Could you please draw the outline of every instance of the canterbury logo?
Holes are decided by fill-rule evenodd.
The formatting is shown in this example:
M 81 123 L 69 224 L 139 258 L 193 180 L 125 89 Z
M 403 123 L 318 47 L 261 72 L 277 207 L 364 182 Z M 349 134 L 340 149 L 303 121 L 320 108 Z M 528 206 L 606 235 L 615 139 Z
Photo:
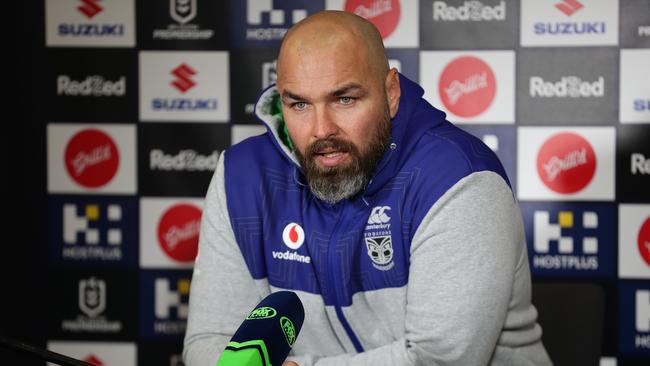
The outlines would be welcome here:
M 100 0 L 81 0 L 82 3 L 83 4 L 76 8 L 87 17 L 90 18 L 94 17 L 97 14 L 103 10 L 103 8 L 96 3 Z
M 373 208 L 369 218 L 368 220 L 368 224 L 382 224 L 387 223 L 390 221 L 390 217 L 385 212 L 392 209 L 388 206 L 378 206 Z
M 555 7 L 564 13 L 565 15 L 570 16 L 574 14 L 575 12 L 584 7 L 585 6 L 578 1 L 576 0 L 563 0 L 562 2 L 555 4 Z
M 171 83 L 171 84 L 183 93 L 192 88 L 196 84 L 190 77 L 196 74 L 196 71 L 189 66 L 187 64 L 183 63 L 171 72 L 171 73 L 178 78 Z

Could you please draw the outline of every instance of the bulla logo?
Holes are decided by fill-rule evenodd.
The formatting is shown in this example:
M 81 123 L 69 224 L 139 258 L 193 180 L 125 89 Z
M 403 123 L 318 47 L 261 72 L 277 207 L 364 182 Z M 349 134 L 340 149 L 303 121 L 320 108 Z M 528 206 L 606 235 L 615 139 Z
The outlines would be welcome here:
M 344 10 L 353 13 L 365 18 L 375 25 L 384 39 L 392 34 L 399 24 L 401 13 L 400 4 L 399 0 L 347 0 L 345 4 Z
M 59 75 L 57 79 L 57 95 L 62 96 L 91 96 L 95 97 L 110 96 L 123 96 L 126 91 L 126 77 L 122 76 L 115 81 L 106 80 L 102 75 L 94 75 L 88 76 L 83 80 L 72 80 L 70 76 L 66 75 Z
M 486 111 L 493 101 L 496 93 L 496 78 L 490 66 L 482 60 L 473 56 L 462 56 L 451 61 L 445 68 L 441 74 L 438 85 L 439 93 L 443 103 L 448 110 L 457 116 L 466 117 L 474 117 Z
M 173 86 L 183 94 L 196 85 L 196 83 L 190 78 L 197 73 L 193 68 L 184 63 L 173 70 L 170 73 L 176 77 L 171 83 L 172 87 Z
M 285 226 L 282 236 L 284 244 L 291 249 L 296 250 L 300 248 L 304 242 L 305 236 L 303 228 L 298 224 L 292 222 Z
M 501 21 L 506 19 L 506 6 L 505 1 L 501 1 L 498 5 L 492 6 L 485 5 L 481 2 L 476 0 L 471 1 L 466 1 L 461 5 L 456 7 L 448 5 L 445 1 L 433 1 L 433 21 L 489 21 L 496 20 Z
M 541 146 L 537 158 L 537 172 L 543 183 L 550 189 L 555 192 L 563 194 L 573 194 L 585 188 L 591 181 L 594 176 L 597 164 L 595 152 L 589 142 L 585 138 L 575 133 L 565 132 L 553 135 Z
M 77 10 L 83 14 L 85 16 L 90 19 L 92 19 L 92 18 L 103 10 L 103 8 L 98 4 L 99 0 L 81 0 L 81 5 L 77 7 Z
M 89 188 L 97 188 L 105 185 L 111 181 L 115 176 L 119 166 L 119 152 L 116 145 L 111 137 L 102 131 L 94 129 L 87 129 L 79 132 L 72 137 L 68 143 L 64 154 L 66 170 L 69 175 L 75 182 L 84 187 Z
M 639 231 L 637 240 L 639 252 L 642 258 L 649 267 L 650 265 L 650 216 L 646 218 Z
M 600 76 L 594 82 L 584 81 L 579 77 L 575 76 L 568 76 L 562 77 L 558 82 L 545 81 L 542 77 L 536 76 L 530 77 L 529 92 L 531 97 L 558 97 L 562 98 L 569 97 L 573 98 L 604 97 L 605 89 L 604 77 Z
M 190 262 L 194 260 L 198 251 L 198 244 L 201 216 L 202 213 L 200 209 L 192 205 L 186 204 L 178 204 L 168 209 L 162 216 L 158 224 L 158 238 L 160 246 L 166 255 L 174 260 L 181 262 Z

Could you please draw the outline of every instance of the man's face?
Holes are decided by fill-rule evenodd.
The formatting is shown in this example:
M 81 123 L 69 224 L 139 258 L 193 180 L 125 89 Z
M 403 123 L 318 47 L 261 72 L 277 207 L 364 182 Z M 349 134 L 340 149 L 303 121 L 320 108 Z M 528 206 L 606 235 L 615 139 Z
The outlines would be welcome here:
M 390 115 L 384 79 L 371 72 L 360 54 L 352 50 L 335 52 L 324 47 L 284 55 L 279 66 L 278 88 L 282 98 L 284 119 L 298 156 L 313 192 L 320 198 L 331 203 L 350 197 L 365 187 L 383 153 L 390 142 Z

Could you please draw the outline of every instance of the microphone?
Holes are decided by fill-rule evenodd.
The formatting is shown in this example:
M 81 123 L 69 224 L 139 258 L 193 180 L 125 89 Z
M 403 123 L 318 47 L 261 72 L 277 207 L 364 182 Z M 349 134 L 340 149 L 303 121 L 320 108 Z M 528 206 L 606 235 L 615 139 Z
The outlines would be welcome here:
M 284 362 L 296 339 L 304 321 L 304 308 L 299 298 L 295 293 L 288 291 L 279 291 L 269 295 L 258 304 L 245 319 L 233 336 L 217 362 L 216 366 L 279 366 Z

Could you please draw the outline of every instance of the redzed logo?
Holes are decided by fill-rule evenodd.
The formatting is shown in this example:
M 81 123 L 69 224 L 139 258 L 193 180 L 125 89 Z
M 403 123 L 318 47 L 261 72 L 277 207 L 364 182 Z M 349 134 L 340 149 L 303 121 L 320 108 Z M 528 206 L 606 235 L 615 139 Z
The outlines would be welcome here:
M 438 87 L 440 97 L 445 107 L 451 112 L 458 116 L 465 117 L 474 117 L 486 111 L 494 99 L 496 91 L 496 79 L 492 70 L 487 63 L 477 57 L 471 56 L 463 56 L 455 59 L 447 64 L 440 77 Z
M 79 11 L 83 14 L 88 18 L 92 18 L 103 10 L 103 8 L 97 4 L 99 0 L 80 0 L 83 4 L 76 8 Z
M 178 204 L 168 209 L 162 216 L 158 224 L 158 238 L 160 246 L 167 255 L 174 260 L 181 262 L 189 262 L 194 260 L 198 251 L 198 243 L 201 217 L 202 211 L 195 206 L 188 204 Z
M 641 256 L 647 265 L 650 266 L 650 216 L 646 218 L 646 219 L 640 228 L 637 241 L 638 245 L 639 252 Z
M 98 366 L 104 366 L 104 365 L 103 361 L 96 356 L 92 354 L 91 354 L 87 356 L 82 360 L 93 365 Z
M 365 18 L 375 25 L 384 39 L 392 34 L 396 28 L 399 22 L 401 13 L 400 4 L 399 0 L 347 0 L 344 9 L 345 11 L 354 13 Z
M 113 179 L 117 171 L 119 164 L 119 152 L 114 142 L 110 136 L 100 130 L 92 129 L 88 129 L 79 132 L 72 137 L 68 143 L 65 152 L 65 163 L 67 171 L 70 177 L 81 186 L 89 188 L 96 188 L 105 185 Z
M 171 74 L 177 77 L 171 84 L 178 89 L 181 93 L 185 93 L 190 89 L 196 84 L 190 77 L 196 74 L 196 71 L 185 63 L 183 63 L 172 71 Z
M 570 194 L 575 193 L 585 188 L 591 181 L 595 173 L 596 165 L 596 156 L 592 147 L 586 139 L 575 133 L 565 132 L 553 135 L 543 144 L 539 151 L 537 158 L 537 171 L 543 183 L 549 188 L 557 193 L 566 194 Z
M 584 7 L 579 1 L 575 0 L 563 0 L 562 2 L 555 4 L 555 7 L 564 13 L 564 14 L 568 16 L 572 16 L 575 12 Z

